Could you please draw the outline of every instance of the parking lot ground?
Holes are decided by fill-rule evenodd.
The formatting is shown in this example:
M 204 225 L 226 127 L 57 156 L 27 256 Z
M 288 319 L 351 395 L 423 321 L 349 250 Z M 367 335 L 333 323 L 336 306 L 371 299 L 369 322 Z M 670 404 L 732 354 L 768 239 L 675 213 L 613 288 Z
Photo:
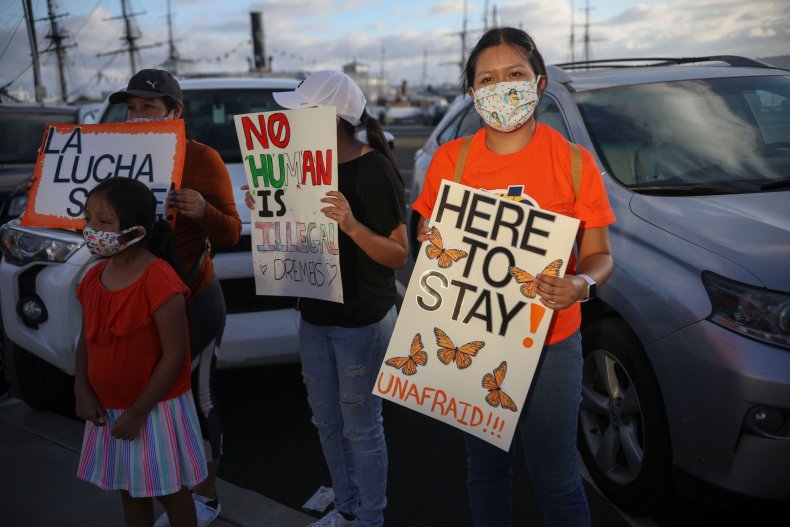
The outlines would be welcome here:
M 120 500 L 117 492 L 106 492 L 76 478 L 83 427 L 81 423 L 48 412 L 33 410 L 17 399 L 8 399 L 0 403 L 0 493 L 0 524 L 4 527 L 62 527 L 66 526 L 95 527 L 122 527 L 123 521 Z M 225 481 L 218 480 L 218 491 L 223 507 L 221 515 L 211 527 L 251 527 L 255 526 L 302 527 L 313 521 L 311 517 L 280 504 L 255 492 L 241 488 Z M 162 511 L 157 504 L 157 514 Z

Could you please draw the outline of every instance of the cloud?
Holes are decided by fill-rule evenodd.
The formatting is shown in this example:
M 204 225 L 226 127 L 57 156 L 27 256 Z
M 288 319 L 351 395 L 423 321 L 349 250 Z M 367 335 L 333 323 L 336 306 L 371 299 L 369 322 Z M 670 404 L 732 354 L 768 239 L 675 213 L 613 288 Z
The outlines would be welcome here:
M 204 72 L 247 72 L 252 53 L 249 10 L 263 11 L 267 51 L 274 59 L 275 69 L 288 72 L 326 68 L 340 69 L 343 64 L 355 59 L 368 64 L 371 74 L 377 75 L 382 68 L 381 49 L 384 45 L 384 70 L 395 84 L 406 78 L 411 84 L 422 82 L 423 72 L 430 83 L 455 82 L 460 74 L 461 41 L 459 35 L 464 5 L 456 0 L 421 1 L 357 0 L 249 0 L 217 2 L 213 0 L 174 0 L 175 42 L 182 56 L 196 61 L 190 68 Z M 597 19 L 593 10 L 590 31 L 592 58 L 647 56 L 697 56 L 709 54 L 738 54 L 756 58 L 786 53 L 790 34 L 790 21 L 785 0 L 666 0 L 658 3 L 630 4 L 606 19 Z M 122 48 L 122 21 L 106 19 L 119 15 L 117 5 L 104 2 L 89 15 L 65 17 L 62 24 L 72 35 L 77 34 L 78 47 L 67 50 L 69 91 L 98 96 L 125 83 L 131 72 L 127 54 L 96 58 L 97 53 Z M 523 28 L 533 36 L 547 63 L 566 62 L 570 57 L 570 2 L 553 0 L 497 1 L 497 21 Z M 0 85 L 4 85 L 29 66 L 29 50 L 23 25 L 10 40 L 14 24 L 7 22 L 0 29 L 0 44 L 9 46 L 0 64 Z M 143 32 L 140 46 L 166 40 L 167 30 L 163 10 L 149 13 L 136 19 Z M 470 6 L 468 16 L 467 54 L 482 32 L 480 6 Z M 59 94 L 54 55 L 42 57 L 42 77 L 52 95 Z M 167 54 L 167 46 L 142 50 L 138 67 L 152 67 L 162 64 Z M 32 74 L 28 68 L 11 87 L 32 88 Z M 583 28 L 576 27 L 576 59 L 582 55 Z M 44 30 L 38 36 L 45 46 Z M 582 15 L 576 12 L 576 23 L 581 22 Z

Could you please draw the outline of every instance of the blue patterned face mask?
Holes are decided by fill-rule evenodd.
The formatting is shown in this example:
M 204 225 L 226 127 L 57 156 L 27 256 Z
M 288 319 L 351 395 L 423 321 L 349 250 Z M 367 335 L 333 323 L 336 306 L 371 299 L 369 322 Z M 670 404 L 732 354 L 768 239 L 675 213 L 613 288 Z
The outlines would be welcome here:
M 513 81 L 501 82 L 482 87 L 474 91 L 474 102 L 477 112 L 488 126 L 503 132 L 510 132 L 524 125 L 533 114 L 539 100 L 538 88 L 541 75 L 533 81 Z

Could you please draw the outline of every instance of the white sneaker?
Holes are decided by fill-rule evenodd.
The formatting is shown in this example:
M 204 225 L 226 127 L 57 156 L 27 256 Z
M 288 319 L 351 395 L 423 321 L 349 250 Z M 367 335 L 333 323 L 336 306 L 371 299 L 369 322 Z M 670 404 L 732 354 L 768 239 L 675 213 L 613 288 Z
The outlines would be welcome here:
M 333 509 L 318 521 L 310 524 L 306 527 L 358 527 L 356 520 L 346 520 L 337 510 Z
M 198 527 L 207 527 L 219 516 L 221 509 L 221 505 L 216 497 L 213 500 L 194 493 L 192 494 L 196 509 L 197 523 Z
M 216 498 L 210 499 L 193 493 L 192 496 L 195 505 L 198 527 L 207 527 L 217 518 L 221 510 L 221 506 Z M 154 524 L 154 527 L 170 527 L 169 519 L 166 513 L 162 513 Z

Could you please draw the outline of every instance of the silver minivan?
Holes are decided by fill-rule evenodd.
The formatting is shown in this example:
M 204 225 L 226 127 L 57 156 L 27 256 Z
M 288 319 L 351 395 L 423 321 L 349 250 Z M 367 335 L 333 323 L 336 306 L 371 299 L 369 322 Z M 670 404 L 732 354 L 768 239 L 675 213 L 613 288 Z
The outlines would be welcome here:
M 779 501 L 790 501 L 790 72 L 736 56 L 654 61 L 640 66 L 622 62 L 585 64 L 582 72 L 574 64 L 548 68 L 549 83 L 538 110 L 538 119 L 595 154 L 617 221 L 610 229 L 616 269 L 595 302 L 584 303 L 583 344 L 585 358 L 578 447 L 596 484 L 619 506 L 636 512 L 655 512 L 664 507 L 678 489 L 700 481 L 743 495 Z M 482 125 L 468 96 L 457 98 L 416 157 L 411 199 L 420 191 L 430 159 L 441 143 L 476 132 Z M 413 234 L 418 218 L 413 215 L 410 227 Z

